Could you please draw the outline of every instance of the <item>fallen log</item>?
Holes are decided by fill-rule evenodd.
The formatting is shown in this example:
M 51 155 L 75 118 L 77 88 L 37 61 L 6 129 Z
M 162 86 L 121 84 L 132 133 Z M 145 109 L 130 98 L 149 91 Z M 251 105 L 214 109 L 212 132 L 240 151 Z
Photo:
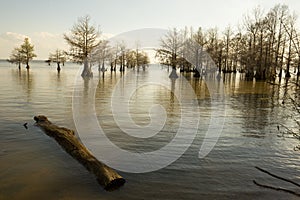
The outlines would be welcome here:
M 68 129 L 64 127 L 60 127 L 56 125 L 51 123 L 45 116 L 41 115 L 33 117 L 37 126 L 41 128 L 47 135 L 55 139 L 58 144 L 68 153 L 85 167 L 85 168 L 96 176 L 98 182 L 105 190 L 110 191 L 117 189 L 122 186 L 126 182 L 124 178 L 117 173 L 117 172 L 101 162 L 93 156 L 91 152 L 76 138 L 73 130 Z

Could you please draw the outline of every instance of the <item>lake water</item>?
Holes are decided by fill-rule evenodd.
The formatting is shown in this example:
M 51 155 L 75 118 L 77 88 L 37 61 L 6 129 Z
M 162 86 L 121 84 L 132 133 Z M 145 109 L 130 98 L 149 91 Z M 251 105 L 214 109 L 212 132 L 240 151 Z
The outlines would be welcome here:
M 288 110 L 280 105 L 280 98 L 284 93 L 275 86 L 264 82 L 243 81 L 241 74 L 227 75 L 219 81 L 224 84 L 224 97 L 212 100 L 207 88 L 206 82 L 211 80 L 218 81 L 212 76 L 199 80 L 187 74 L 181 76 L 174 82 L 168 79 L 169 72 L 160 66 L 152 65 L 144 71 L 126 71 L 138 77 L 138 83 L 125 82 L 123 88 L 126 92 L 126 84 L 141 84 L 153 78 L 162 79 L 169 82 L 171 88 L 182 90 L 187 89 L 187 84 L 193 87 L 196 94 L 196 98 L 185 97 L 195 108 L 193 112 L 200 114 L 200 121 L 198 129 L 187 124 L 185 130 L 187 134 L 196 129 L 197 134 L 191 145 L 181 158 L 163 169 L 146 173 L 137 173 L 119 172 L 127 181 L 123 188 L 113 192 L 106 192 L 97 183 L 95 177 L 60 148 L 53 139 L 45 135 L 38 127 L 34 126 L 33 115 L 45 114 L 53 123 L 76 130 L 72 110 L 72 99 L 76 75 L 80 66 L 68 63 L 62 67 L 62 71 L 58 75 L 54 65 L 50 67 L 42 62 L 33 62 L 29 73 L 23 68 L 20 72 L 16 66 L 0 61 L 0 199 L 163 199 L 297 199 L 294 195 L 262 188 L 253 184 L 253 179 L 264 184 L 283 187 L 300 193 L 300 189 L 295 186 L 273 178 L 255 169 L 255 165 L 279 175 L 300 182 L 300 154 L 292 149 L 300 142 L 292 137 L 278 137 L 277 124 L 282 123 L 290 126 L 289 122 L 284 120 Z M 125 136 L 114 120 L 111 109 L 111 98 L 114 87 L 125 75 L 118 72 L 107 71 L 104 77 L 93 67 L 94 75 L 92 82 L 96 83 L 95 105 L 98 121 L 109 139 L 124 150 L 139 152 L 150 152 L 161 148 L 174 138 L 180 122 L 180 102 L 167 88 L 156 85 L 141 87 L 132 95 L 129 105 L 130 113 L 134 122 L 139 125 L 144 126 L 150 122 L 148 108 L 153 104 L 159 103 L 166 109 L 167 119 L 161 132 L 150 138 L 144 139 Z M 226 116 L 221 134 L 216 144 L 210 153 L 202 159 L 198 157 L 199 150 L 203 142 L 211 121 L 213 109 L 225 108 Z M 24 122 L 28 122 L 28 130 L 23 126 Z M 90 83 L 82 81 L 83 88 Z M 134 166 L 140 163 L 127 163 Z M 121 120 L 124 113 L 120 112 Z

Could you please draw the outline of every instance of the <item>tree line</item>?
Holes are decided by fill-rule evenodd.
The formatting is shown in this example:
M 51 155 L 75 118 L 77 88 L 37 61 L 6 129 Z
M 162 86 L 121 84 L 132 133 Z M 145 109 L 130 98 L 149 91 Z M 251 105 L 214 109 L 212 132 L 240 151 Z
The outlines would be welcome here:
M 228 26 L 225 30 L 220 32 L 217 28 L 210 28 L 206 30 L 200 27 L 196 31 L 192 28 L 177 29 L 177 28 L 170 29 L 166 35 L 161 39 L 161 45 L 156 51 L 156 56 L 159 60 L 161 64 L 172 66 L 174 72 L 178 67 L 182 71 L 194 72 L 195 76 L 199 76 L 216 67 L 219 72 L 230 73 L 234 73 L 238 71 L 244 73 L 246 77 L 261 80 L 273 79 L 277 76 L 282 77 L 284 73 L 286 77 L 290 77 L 292 69 L 300 77 L 300 44 L 299 31 L 296 26 L 297 18 L 295 14 L 291 12 L 287 5 L 277 4 L 266 13 L 259 7 L 253 9 L 252 13 L 248 14 L 244 17 L 243 23 L 235 28 Z M 111 46 L 108 41 L 101 39 L 101 33 L 90 22 L 90 16 L 85 16 L 78 19 L 68 34 L 64 34 L 63 37 L 70 47 L 69 51 L 57 50 L 50 54 L 48 61 L 57 63 L 57 70 L 60 71 L 60 63 L 64 63 L 68 58 L 77 63 L 84 63 L 83 77 L 92 76 L 91 67 L 92 64 L 98 64 L 99 70 L 103 71 L 105 62 L 109 64 L 112 71 L 116 70 L 116 66 L 120 66 L 120 71 L 124 71 L 127 66 L 133 68 L 142 66 L 143 68 L 149 64 L 149 58 L 146 53 L 137 48 L 135 50 L 126 48 L 125 42 L 120 41 L 117 45 Z M 30 44 L 27 37 L 21 46 L 13 50 L 9 61 L 19 64 L 24 63 L 29 69 L 29 61 L 36 57 L 34 53 L 34 46 Z
M 161 45 L 156 54 L 161 64 L 172 66 L 174 69 L 179 67 L 183 71 L 191 71 L 195 72 L 195 76 L 198 76 L 209 67 L 216 66 L 219 72 L 230 73 L 234 73 L 238 70 L 244 73 L 246 77 L 261 80 L 274 79 L 277 74 L 280 79 L 283 75 L 283 71 L 285 71 L 285 77 L 291 77 L 291 70 L 300 77 L 300 44 L 299 31 L 296 26 L 297 16 L 289 10 L 288 6 L 284 5 L 278 4 L 265 13 L 260 7 L 253 9 L 252 13 L 246 15 L 243 21 L 242 25 L 238 25 L 235 29 L 229 26 L 221 33 L 217 28 L 212 28 L 205 30 L 200 27 L 196 31 L 191 28 L 186 28 L 178 30 L 177 28 L 170 29 L 166 35 L 161 40 Z M 214 63 L 208 62 L 207 52 Z M 185 59 L 188 58 L 194 61 L 192 65 Z M 197 45 L 190 45 L 196 43 Z
M 80 18 L 73 26 L 69 34 L 63 34 L 64 40 L 68 43 L 70 47 L 69 51 L 66 51 L 58 49 L 54 52 L 49 54 L 49 58 L 45 61 L 49 63 L 53 62 L 57 64 L 58 73 L 61 69 L 60 63 L 64 64 L 69 59 L 75 63 L 84 64 L 84 68 L 81 75 L 84 77 L 92 77 L 91 65 L 98 64 L 98 69 L 103 72 L 107 69 L 103 68 L 106 62 L 111 66 L 111 71 L 116 71 L 117 66 L 120 66 L 119 70 L 123 72 L 127 68 L 133 68 L 137 67 L 138 71 L 141 66 L 144 70 L 150 61 L 148 55 L 137 47 L 136 50 L 128 49 L 123 41 L 121 41 L 114 46 L 110 45 L 109 41 L 101 39 L 101 34 L 90 22 L 90 18 L 88 15 Z M 25 38 L 24 42 L 21 46 L 14 49 L 8 61 L 17 64 L 21 70 L 21 64 L 26 64 L 26 68 L 29 69 L 29 62 L 36 56 L 34 53 L 34 45 L 30 44 L 29 39 Z

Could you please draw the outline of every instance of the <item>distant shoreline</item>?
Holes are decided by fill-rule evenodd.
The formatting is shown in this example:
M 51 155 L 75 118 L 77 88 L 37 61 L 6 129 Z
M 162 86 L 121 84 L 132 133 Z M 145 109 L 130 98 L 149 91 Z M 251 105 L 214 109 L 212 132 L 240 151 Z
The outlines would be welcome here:
M 47 59 L 43 60 L 33 60 L 29 62 L 45 62 Z M 5 62 L 9 62 L 8 59 L 0 59 L 0 62 L 7 61 Z
M 43 60 L 33 60 L 29 62 L 32 63 L 42 63 L 40 62 L 45 63 L 46 63 L 46 61 L 47 59 Z M 4 62 L 11 63 L 7 60 L 9 59 L 0 59 L 0 62 Z M 70 63 L 77 64 L 71 61 L 67 61 L 64 63 Z

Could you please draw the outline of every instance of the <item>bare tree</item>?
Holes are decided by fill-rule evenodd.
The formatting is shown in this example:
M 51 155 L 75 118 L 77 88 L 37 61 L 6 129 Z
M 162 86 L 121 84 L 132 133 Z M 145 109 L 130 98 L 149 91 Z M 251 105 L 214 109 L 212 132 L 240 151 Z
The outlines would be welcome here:
M 96 62 L 98 65 L 98 71 L 106 72 L 105 66 L 105 62 L 110 58 L 112 53 L 112 49 L 110 45 L 109 46 L 109 41 L 105 40 L 103 41 L 101 41 L 101 42 L 95 49 L 92 53 L 92 62 Z
M 125 42 L 123 41 L 121 42 L 120 42 L 118 46 L 119 46 L 120 50 L 119 55 L 119 57 L 120 71 L 123 72 L 125 71 L 126 59 L 126 55 L 127 51 Z
M 207 53 L 209 53 L 211 58 L 218 67 L 219 68 L 219 72 L 221 72 L 222 63 L 222 59 L 223 49 L 224 42 L 218 38 L 218 29 L 216 28 L 212 28 L 208 29 L 206 34 L 207 38 L 207 42 L 206 49 Z
M 231 48 L 232 50 L 231 55 L 233 67 L 233 72 L 237 72 L 236 71 L 239 67 L 240 72 L 243 72 L 244 70 L 245 63 L 243 61 L 243 56 L 246 51 L 246 46 L 247 42 L 245 35 L 242 34 L 242 31 L 240 26 L 238 24 L 237 32 L 232 34 L 234 35 L 233 36 L 231 42 Z
M 225 49 L 224 62 L 224 67 L 223 71 L 226 72 L 231 72 L 232 70 L 232 60 L 231 55 L 232 39 L 233 32 L 231 26 L 228 25 L 225 29 L 224 33 L 224 45 Z
M 185 57 L 189 62 L 193 63 L 194 67 L 194 77 L 200 77 L 202 73 L 203 70 L 204 52 L 205 45 L 207 44 L 207 40 L 204 32 L 200 26 L 197 31 L 196 30 L 195 34 L 191 28 L 191 37 L 186 39 L 184 47 Z
M 285 77 L 291 77 L 290 72 L 290 67 L 292 59 L 296 52 L 295 51 L 293 47 L 293 42 L 295 39 L 294 37 L 298 35 L 295 32 L 295 28 L 296 18 L 297 18 L 295 14 L 294 15 L 290 15 L 287 19 L 286 23 L 288 24 L 286 25 L 285 26 L 284 22 L 282 22 L 285 29 L 288 35 L 288 54 L 286 60 L 287 60 L 286 69 L 286 73 Z M 294 46 L 295 48 L 296 46 L 296 45 Z
M 75 23 L 69 34 L 64 34 L 64 38 L 71 48 L 70 49 L 69 55 L 74 59 L 72 60 L 78 63 L 84 63 L 84 67 L 83 71 L 81 75 L 83 77 L 90 77 L 92 76 L 92 72 L 88 64 L 88 59 L 92 51 L 98 46 L 100 42 L 99 37 L 100 33 L 96 29 L 95 27 L 90 24 L 90 18 L 89 16 L 85 16 L 78 19 L 77 23 Z
M 295 51 L 297 55 L 297 58 L 294 59 L 296 63 L 297 63 L 295 67 L 297 67 L 297 82 L 299 81 L 300 71 L 300 42 L 299 33 L 295 28 L 294 30 L 294 37 L 292 41 L 294 46 Z
M 170 75 L 170 78 L 177 78 L 178 76 L 176 72 L 176 68 L 178 63 L 178 58 L 182 50 L 182 49 L 184 42 L 182 39 L 182 35 L 181 31 L 180 31 L 175 28 L 169 30 L 166 34 L 161 40 L 161 45 L 160 43 L 161 48 L 157 50 L 157 57 L 159 57 L 162 64 L 166 64 L 172 66 L 172 71 Z
M 288 14 L 288 7 L 284 5 L 279 8 L 280 15 L 279 13 L 280 26 L 279 24 L 279 30 L 277 42 L 277 46 L 275 56 L 275 66 L 278 67 L 278 66 L 280 67 L 279 78 L 283 77 L 282 76 L 282 71 L 283 55 L 285 51 L 286 35 L 284 31 L 283 22 L 285 21 Z M 280 53 L 280 49 L 281 51 L 283 53 Z
M 60 65 L 62 62 L 63 66 L 66 61 L 66 53 L 64 51 L 57 49 L 55 52 L 50 54 L 49 56 L 49 60 L 50 62 L 54 62 L 57 63 L 57 70 L 59 73 L 61 69 Z
M 257 42 L 259 39 L 259 32 L 260 26 L 259 26 L 262 15 L 262 10 L 259 8 L 261 7 L 257 7 L 253 9 L 253 18 L 249 15 L 246 16 L 244 20 L 244 24 L 249 37 L 248 42 L 248 50 L 249 48 L 248 54 L 249 58 L 247 63 L 246 64 L 247 69 L 246 76 L 246 77 L 253 78 L 255 74 L 254 74 L 257 62 L 257 56 L 258 46 Z

